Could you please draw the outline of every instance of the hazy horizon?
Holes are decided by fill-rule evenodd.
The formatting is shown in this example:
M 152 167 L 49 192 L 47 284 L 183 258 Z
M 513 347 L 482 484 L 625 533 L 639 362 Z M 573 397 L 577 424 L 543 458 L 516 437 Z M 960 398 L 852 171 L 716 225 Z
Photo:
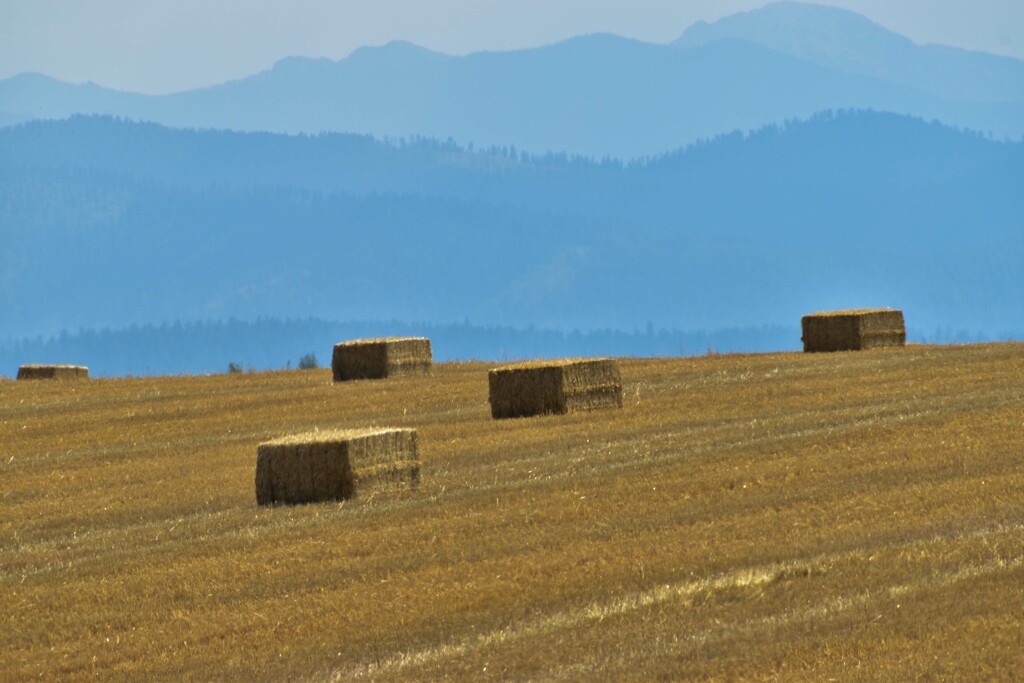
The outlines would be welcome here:
M 770 4 L 759 0 L 701 0 L 683 3 L 666 0 L 640 0 L 634 3 L 588 2 L 582 0 L 528 1 L 481 4 L 472 0 L 450 0 L 443 3 L 412 0 L 388 0 L 370 5 L 319 0 L 301 3 L 301 10 L 263 0 L 211 4 L 190 0 L 171 4 L 122 0 L 98 0 L 87 5 L 61 0 L 0 5 L 0 79 L 34 71 L 71 83 L 93 82 L 106 87 L 149 94 L 168 93 L 221 83 L 265 70 L 284 57 L 298 56 L 342 59 L 360 47 L 403 40 L 447 54 L 460 55 L 486 50 L 512 50 L 539 46 L 590 33 L 608 32 L 652 43 L 668 43 L 697 21 L 710 21 Z M 1010 28 L 1024 25 L 1024 4 L 1013 0 L 985 0 L 966 5 L 958 0 L 913 0 L 896 4 L 878 0 L 821 0 L 816 3 L 851 10 L 918 43 L 935 43 L 1024 59 L 1024 33 Z
M 519 47 L 604 31 L 635 39 L 594 36 L 560 46 L 447 60 L 400 47 L 368 52 L 339 67 L 303 60 L 226 87 L 154 98 L 19 78 L 0 82 L 0 321 L 12 367 L 27 352 L 79 359 L 79 337 L 119 359 L 135 348 L 148 368 L 177 357 L 166 369 L 224 367 L 222 326 L 178 334 L 178 323 L 243 320 L 401 321 L 404 325 L 466 322 L 452 331 L 474 353 L 578 354 L 681 353 L 680 349 L 775 350 L 797 344 L 796 322 L 809 311 L 891 306 L 907 311 L 908 328 L 932 340 L 1021 339 L 1024 209 L 1018 188 L 1024 172 L 1024 62 L 955 50 L 912 47 L 923 35 L 896 26 L 866 0 L 844 0 L 856 13 L 799 4 L 736 17 L 753 2 L 646 4 L 629 15 L 608 7 L 572 13 L 572 2 L 524 6 L 506 31 L 484 31 L 504 10 L 493 2 L 459 15 L 457 6 L 412 31 L 401 0 L 347 14 L 350 3 L 309 4 L 280 25 L 279 40 L 260 40 L 276 14 L 258 0 L 251 15 L 221 3 L 203 10 L 100 0 L 93 14 L 75 5 L 43 22 L 29 7 L 0 9 L 0 39 L 31 23 L 48 30 L 77 26 L 73 40 L 51 35 L 35 41 L 34 53 L 50 59 L 36 70 L 68 80 L 58 69 L 77 48 L 81 72 L 101 83 L 136 78 L 154 88 L 198 76 L 215 81 L 257 72 L 290 53 L 340 58 L 356 47 L 402 40 L 442 52 Z M 309 332 L 284 324 L 272 340 L 256 334 L 270 363 L 307 353 Z M 615 333 L 585 342 L 576 330 L 647 330 L 622 347 Z M 961 10 L 960 15 L 1008 26 L 1015 11 Z M 527 330 L 513 346 L 490 328 Z M 15 48 L 0 40 L 0 65 L 9 69 Z M 736 346 L 716 332 L 752 328 Z M 719 26 L 689 27 L 724 13 L 733 17 Z M 31 345 L 38 334 L 57 334 L 56 346 Z M 557 331 L 561 339 L 533 338 L 533 329 Z

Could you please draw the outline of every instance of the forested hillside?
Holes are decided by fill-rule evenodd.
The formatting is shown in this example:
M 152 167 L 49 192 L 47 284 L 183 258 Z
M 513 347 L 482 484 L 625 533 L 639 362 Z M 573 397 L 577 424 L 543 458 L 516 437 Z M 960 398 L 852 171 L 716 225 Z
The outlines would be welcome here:
M 568 331 L 530 327 L 520 328 L 475 325 L 468 321 L 446 324 L 412 324 L 395 321 L 328 321 L 316 319 L 257 319 L 133 326 L 119 329 L 84 330 L 5 343 L 0 339 L 0 377 L 13 377 L 21 364 L 72 359 L 89 367 L 91 376 L 224 373 L 233 368 L 248 371 L 299 367 L 302 359 L 329 367 L 333 345 L 339 341 L 376 336 L 426 336 L 432 340 L 435 361 L 470 360 L 504 361 L 543 357 L 594 356 L 674 356 L 799 349 L 799 325 L 686 331 L 657 329 Z M 937 330 L 926 337 L 912 329 L 913 338 L 940 342 L 969 340 L 962 331 Z
M 869 112 L 842 112 L 746 134 L 724 136 L 659 157 L 629 164 L 499 150 L 475 151 L 431 140 L 385 142 L 348 135 L 294 136 L 177 130 L 107 118 L 79 117 L 0 129 L 0 326 L 8 339 L 77 329 L 255 317 L 388 320 L 440 325 L 468 319 L 481 326 L 540 327 L 557 330 L 640 329 L 710 330 L 797 325 L 800 314 L 825 308 L 886 305 L 904 308 L 911 328 L 963 330 L 979 337 L 1000 338 L 1019 333 L 1024 315 L 1024 192 L 1024 147 L 905 117 Z

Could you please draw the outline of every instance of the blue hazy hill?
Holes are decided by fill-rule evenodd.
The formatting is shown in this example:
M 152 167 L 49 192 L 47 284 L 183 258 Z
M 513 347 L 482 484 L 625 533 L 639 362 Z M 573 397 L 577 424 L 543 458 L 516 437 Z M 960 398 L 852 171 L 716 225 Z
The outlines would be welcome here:
M 850 12 L 811 5 L 781 3 L 707 25 L 695 25 L 672 45 L 654 45 L 605 34 L 584 36 L 540 48 L 452 57 L 400 42 L 358 50 L 340 61 L 291 57 L 256 75 L 221 85 L 163 96 L 146 96 L 105 90 L 94 85 L 72 86 L 37 75 L 23 75 L 0 82 L 0 122 L 66 117 L 76 113 L 108 114 L 180 127 L 292 133 L 334 131 L 397 137 L 425 136 L 481 146 L 514 146 L 537 153 L 560 151 L 626 159 L 656 154 L 737 129 L 748 130 L 829 109 L 864 108 L 908 114 L 1013 138 L 1024 136 L 1024 61 L 935 46 L 919 46 Z
M 902 85 L 955 101 L 986 103 L 1024 101 L 1024 60 L 938 45 L 918 45 L 903 36 L 888 30 L 851 11 L 834 7 L 792 2 L 777 2 L 755 10 L 730 15 L 712 23 L 699 22 L 688 28 L 673 44 L 683 50 L 723 40 L 746 41 L 841 72 L 858 74 Z
M 686 330 L 795 325 L 804 312 L 838 307 L 891 305 L 905 309 L 910 327 L 927 331 L 951 328 L 993 338 L 1019 332 L 1024 313 L 1024 193 L 1024 143 L 1009 143 L 911 118 L 872 112 L 845 112 L 718 138 L 632 165 L 497 149 L 479 151 L 426 139 L 391 144 L 351 135 L 293 136 L 181 130 L 98 117 L 26 124 L 0 131 L 0 330 L 13 339 L 71 329 L 195 320 L 317 317 L 328 320 L 404 320 L 430 325 L 470 319 L 475 324 L 573 330 L 655 328 Z

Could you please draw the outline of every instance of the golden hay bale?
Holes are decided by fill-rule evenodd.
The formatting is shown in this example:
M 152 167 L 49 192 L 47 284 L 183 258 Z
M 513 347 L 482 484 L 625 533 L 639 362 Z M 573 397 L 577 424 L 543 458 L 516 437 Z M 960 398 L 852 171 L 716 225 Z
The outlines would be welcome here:
M 802 317 L 802 339 L 805 352 L 819 352 L 857 350 L 884 347 L 896 347 L 905 345 L 906 335 L 903 311 L 891 309 L 859 309 L 816 313 Z
M 489 398 L 493 419 L 510 418 L 553 413 L 560 414 L 603 408 L 622 408 L 622 391 L 620 374 L 615 359 L 602 358 L 598 359 L 570 359 L 519 363 L 489 370 Z
M 29 364 L 20 366 L 17 376 L 18 380 L 27 380 L 50 379 L 56 380 L 83 379 L 88 378 L 88 367 L 75 365 Z
M 257 503 L 262 506 L 277 503 L 291 504 L 350 499 L 358 493 L 396 488 L 415 488 L 419 482 L 419 462 L 417 454 L 417 432 L 411 429 L 366 428 L 362 429 L 325 431 L 291 435 L 258 445 L 255 483 Z
M 333 349 L 332 362 L 333 377 L 335 382 L 358 379 L 374 379 L 400 375 L 429 374 L 432 363 L 431 343 L 429 339 L 417 337 L 360 339 L 336 344 Z

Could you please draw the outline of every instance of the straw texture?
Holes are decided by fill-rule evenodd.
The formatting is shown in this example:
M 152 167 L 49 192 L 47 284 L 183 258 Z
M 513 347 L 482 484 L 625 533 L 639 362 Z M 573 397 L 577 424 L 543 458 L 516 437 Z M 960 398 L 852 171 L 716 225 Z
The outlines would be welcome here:
M 903 311 L 891 309 L 859 309 L 817 313 L 804 316 L 802 320 L 802 339 L 805 352 L 823 352 L 857 350 L 885 347 L 896 347 L 905 345 L 906 335 Z
M 417 487 L 419 480 L 419 462 L 417 454 L 417 435 L 414 429 L 371 429 L 342 430 L 291 435 L 258 445 L 255 482 L 257 503 L 263 505 L 278 503 L 292 504 L 344 500 L 376 490 Z
M 51 379 L 55 380 L 84 379 L 88 378 L 88 368 L 84 366 L 74 365 L 30 364 L 20 366 L 16 379 L 26 380 Z
M 418 337 L 393 338 L 359 339 L 336 344 L 333 349 L 332 360 L 333 377 L 335 382 L 362 379 L 377 379 L 403 375 L 420 375 L 429 373 L 432 365 L 432 355 L 430 339 Z
M 562 414 L 604 408 L 622 408 L 621 379 L 617 364 L 613 359 L 571 359 L 520 363 L 493 369 L 489 373 L 489 399 L 493 418 L 497 419 L 547 414 Z

